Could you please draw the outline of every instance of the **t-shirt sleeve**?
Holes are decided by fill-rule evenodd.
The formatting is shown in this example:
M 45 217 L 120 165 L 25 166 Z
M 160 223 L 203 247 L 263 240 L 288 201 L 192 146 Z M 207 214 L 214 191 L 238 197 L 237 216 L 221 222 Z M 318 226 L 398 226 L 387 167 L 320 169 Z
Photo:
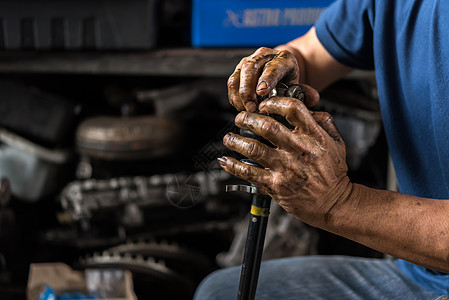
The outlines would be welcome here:
M 343 64 L 354 68 L 371 70 L 374 69 L 373 49 L 374 0 L 337 0 L 321 14 L 315 25 L 318 39 L 329 53 L 339 62 Z

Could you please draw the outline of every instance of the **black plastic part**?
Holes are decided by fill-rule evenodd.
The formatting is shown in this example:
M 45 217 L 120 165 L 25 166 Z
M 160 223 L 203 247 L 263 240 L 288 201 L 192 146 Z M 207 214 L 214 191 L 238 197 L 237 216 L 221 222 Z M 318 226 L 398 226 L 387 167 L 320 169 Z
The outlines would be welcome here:
M 95 50 L 148 49 L 155 46 L 157 39 L 157 0 L 113 0 L 103 1 L 99 0 L 85 1 L 65 0 L 67 1 L 51 0 L 36 1 L 32 0 L 5 0 L 0 2 L 0 50 L 11 50 L 72 49 Z
M 72 141 L 74 129 L 81 108 L 78 104 L 61 97 L 45 93 L 41 91 L 19 83 L 4 80 L 0 80 L 0 127 L 4 127 L 32 141 L 42 145 L 50 147 L 63 146 Z

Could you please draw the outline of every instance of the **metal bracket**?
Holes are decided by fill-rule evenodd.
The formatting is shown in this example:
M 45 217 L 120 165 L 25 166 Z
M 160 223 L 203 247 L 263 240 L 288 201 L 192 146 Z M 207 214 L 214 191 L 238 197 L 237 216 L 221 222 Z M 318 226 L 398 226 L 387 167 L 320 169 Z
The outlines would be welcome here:
M 226 185 L 226 192 L 244 192 L 252 194 L 259 194 L 259 191 L 257 187 L 248 185 Z

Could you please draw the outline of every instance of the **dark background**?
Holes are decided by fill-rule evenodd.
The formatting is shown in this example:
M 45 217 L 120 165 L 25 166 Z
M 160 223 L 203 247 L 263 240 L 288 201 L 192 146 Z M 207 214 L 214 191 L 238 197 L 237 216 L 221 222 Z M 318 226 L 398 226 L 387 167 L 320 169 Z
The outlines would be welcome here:
M 133 264 L 122 263 L 119 267 L 132 269 L 136 294 L 141 299 L 191 299 L 195 288 L 204 276 L 221 267 L 216 260 L 217 254 L 228 251 L 235 235 L 234 226 L 239 220 L 245 222 L 249 207 L 248 196 L 223 193 L 226 182 L 240 182 L 232 178 L 218 181 L 219 192 L 202 197 L 194 204 L 167 201 L 164 184 L 159 196 L 163 206 L 138 205 L 143 220 L 131 226 L 124 221 L 126 204 L 106 209 L 96 209 L 88 219 L 73 220 L 61 203 L 64 188 L 70 183 L 86 180 L 78 175 L 81 161 L 86 158 L 92 169 L 89 178 L 100 180 L 157 176 L 167 174 L 194 174 L 219 169 L 214 158 L 226 153 L 220 139 L 226 131 L 233 130 L 232 121 L 236 111 L 227 103 L 226 81 L 241 58 L 252 53 L 255 49 L 193 49 L 190 45 L 190 1 L 166 0 L 157 3 L 151 15 L 153 27 L 149 49 L 104 49 L 91 43 L 89 32 L 83 37 L 86 47 L 79 49 L 64 49 L 64 44 L 55 43 L 52 49 L 39 49 L 37 41 L 29 37 L 34 23 L 23 20 L 22 47 L 9 51 L 0 38 L 0 127 L 40 147 L 53 151 L 68 150 L 74 155 L 60 168 L 59 176 L 49 179 L 54 187 L 50 193 L 37 199 L 27 200 L 13 195 L 0 206 L 0 299 L 25 299 L 29 267 L 32 262 L 63 262 L 75 269 L 83 270 L 88 267 L 109 267 L 85 259 L 119 245 L 141 242 L 157 248 L 143 255 L 164 263 L 170 272 L 154 272 L 151 268 L 139 267 L 138 255 L 132 254 Z M 386 188 L 388 152 L 380 123 L 373 74 L 356 73 L 322 92 L 323 103 L 314 109 L 326 110 L 349 124 L 342 134 L 355 142 L 348 146 L 349 175 L 353 181 L 379 188 Z M 115 151 L 111 143 L 101 154 L 88 154 L 75 138 L 82 122 L 99 116 L 109 116 L 117 120 L 162 117 L 182 127 L 182 133 L 171 137 L 166 145 L 154 141 L 153 134 L 147 137 L 153 144 L 144 150 L 150 153 L 158 148 L 162 153 L 135 159 L 141 150 L 129 149 L 127 158 L 106 158 L 104 153 Z M 334 235 L 305 226 L 306 230 L 318 237 L 306 254 L 336 254 L 381 257 L 379 253 Z M 372 142 L 362 154 L 356 148 L 361 137 L 353 136 L 355 126 L 377 126 L 378 130 L 370 131 Z M 55 29 L 48 32 L 57 41 L 62 34 Z M 0 150 L 10 145 L 0 140 Z M 181 189 L 179 193 L 188 193 L 192 191 Z M 7 29 L 4 25 L 0 31 L 5 33 Z

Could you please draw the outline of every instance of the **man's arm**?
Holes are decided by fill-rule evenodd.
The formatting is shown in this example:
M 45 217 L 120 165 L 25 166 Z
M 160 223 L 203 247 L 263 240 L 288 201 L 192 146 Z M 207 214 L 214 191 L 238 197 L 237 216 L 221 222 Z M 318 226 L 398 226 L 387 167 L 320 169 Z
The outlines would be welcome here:
M 257 108 L 248 109 L 247 103 L 257 104 L 256 95 L 266 95 L 282 78 L 289 83 L 307 83 L 303 87 L 306 94 L 306 105 L 313 105 L 320 99 L 314 88 L 320 90 L 349 73 L 352 69 L 337 62 L 322 46 L 312 28 L 306 35 L 276 49 L 261 48 L 253 55 L 242 60 L 228 82 L 231 103 L 239 109 L 250 111 L 240 113 L 236 119 L 236 125 L 253 131 L 271 142 L 276 148 L 269 147 L 259 142 L 233 134 L 226 135 L 223 142 L 227 147 L 259 162 L 265 168 L 255 168 L 228 157 L 220 158 L 220 164 L 228 172 L 251 182 L 275 199 L 283 208 L 304 222 L 353 240 L 377 250 L 432 269 L 449 273 L 449 201 L 421 198 L 394 192 L 378 190 L 351 183 L 347 175 L 345 146 L 330 116 L 325 113 L 311 112 L 301 103 L 290 98 L 275 97 L 265 101 L 259 106 L 260 112 L 282 115 L 296 128 L 291 131 L 271 118 L 251 113 Z
M 361 185 L 354 184 L 349 197 L 337 202 L 327 214 L 324 222 L 318 226 L 382 252 L 436 270 L 449 273 L 449 217 L 449 201 L 421 198 L 395 192 L 372 189 Z M 352 69 L 337 62 L 320 43 L 313 27 L 306 35 L 278 48 L 284 50 L 288 50 L 294 54 L 299 63 L 304 82 L 319 90 L 320 90 L 349 73 Z
M 449 273 L 449 217 L 449 201 L 424 198 L 417 197 L 396 192 L 374 189 L 354 183 L 350 196 L 337 202 L 327 216 L 327 222 L 323 224 L 323 229 L 345 237 L 382 252 L 434 270 Z

